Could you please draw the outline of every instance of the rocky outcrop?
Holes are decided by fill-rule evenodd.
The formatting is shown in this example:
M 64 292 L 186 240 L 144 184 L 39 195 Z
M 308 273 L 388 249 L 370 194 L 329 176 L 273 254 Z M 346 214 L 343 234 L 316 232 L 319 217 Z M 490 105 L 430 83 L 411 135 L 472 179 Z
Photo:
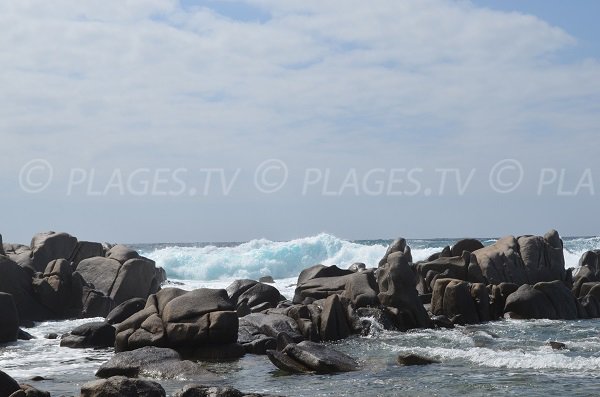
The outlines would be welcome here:
M 236 343 L 238 334 L 238 318 L 233 304 L 230 300 L 225 290 L 207 289 L 200 289 L 188 292 L 175 288 L 166 288 L 148 298 L 145 308 L 118 324 L 115 347 L 117 351 L 131 350 L 146 346 L 169 347 L 183 349 L 195 349 L 206 345 Z
M 512 236 L 505 237 L 499 240 L 494 244 L 476 251 L 474 253 L 484 278 L 488 284 L 499 284 L 503 282 L 509 282 L 519 285 L 558 280 L 569 283 L 569 276 L 565 268 L 563 252 L 563 244 L 557 231 L 552 230 L 543 236 L 523 236 L 516 238 Z
M 417 277 L 418 281 L 417 288 L 421 295 L 432 293 L 434 284 L 438 278 L 449 278 L 467 281 L 477 283 L 484 283 L 485 280 L 482 274 L 475 255 L 464 250 L 459 256 L 443 256 L 431 261 L 423 262 L 416 264 Z
M 158 383 L 150 380 L 132 379 L 122 376 L 116 376 L 111 378 L 92 381 L 82 385 L 80 397 L 132 397 L 136 396 L 145 397 L 165 397 L 166 393 L 162 386 Z
M 211 386 L 191 384 L 184 386 L 184 388 L 173 393 L 172 397 L 246 397 L 274 397 L 276 396 L 254 393 L 244 393 L 232 387 L 226 386 Z
M 409 258 L 402 252 L 394 252 L 387 256 L 386 261 L 377 271 L 377 279 L 380 291 L 378 295 L 379 302 L 389 310 L 394 315 L 395 319 L 396 327 L 402 330 L 414 328 L 422 328 L 430 326 L 430 319 L 418 295 L 416 288 L 416 277 L 409 263 Z
M 14 379 L 4 372 L 0 370 L 0 396 L 15 397 L 50 397 L 50 393 L 39 390 L 27 384 L 23 384 L 19 385 Z
M 443 315 L 452 320 L 453 323 L 464 325 L 465 324 L 474 324 L 491 320 L 489 294 L 486 286 L 480 283 L 471 284 L 462 280 L 450 279 L 437 279 L 434 286 L 431 305 L 431 312 L 435 315 Z
M 78 243 L 76 238 L 66 233 L 58 233 L 51 231 L 49 232 L 39 233 L 34 236 L 31 241 L 32 268 L 36 272 L 43 272 L 51 261 L 58 259 L 70 259 L 76 248 Z
M 146 347 L 135 350 L 117 353 L 108 361 L 100 366 L 95 375 L 102 378 L 108 378 L 116 376 L 139 377 L 150 377 L 164 379 L 171 379 L 179 377 L 196 381 L 212 383 L 221 380 L 217 375 L 205 369 L 199 364 L 193 361 L 183 360 L 178 352 L 168 348 Z
M 392 254 L 398 252 L 402 253 L 408 262 L 412 262 L 411 250 L 404 238 L 398 238 L 391 243 L 388 247 L 384 256 L 379 262 L 378 267 L 383 267 L 388 261 L 388 257 Z
M 573 293 L 578 297 L 582 297 L 586 295 L 580 293 L 582 284 L 593 282 L 600 282 L 600 250 L 595 250 L 593 251 L 588 251 L 583 254 L 579 261 L 579 266 L 575 271 L 573 275 Z
M 113 325 L 120 323 L 130 317 L 144 308 L 146 303 L 146 299 L 138 298 L 132 298 L 122 303 L 113 309 L 106 317 L 106 322 Z

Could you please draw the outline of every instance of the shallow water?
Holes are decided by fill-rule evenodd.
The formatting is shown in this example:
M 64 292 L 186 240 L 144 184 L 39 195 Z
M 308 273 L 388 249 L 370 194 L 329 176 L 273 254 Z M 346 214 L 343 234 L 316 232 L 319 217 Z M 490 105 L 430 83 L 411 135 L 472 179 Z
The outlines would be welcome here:
M 331 345 L 355 358 L 362 364 L 358 372 L 332 375 L 285 375 L 274 367 L 265 356 L 248 355 L 239 360 L 226 363 L 203 363 L 207 367 L 223 376 L 224 382 L 241 390 L 295 396 L 339 396 L 362 395 L 385 396 L 403 395 L 418 396 L 544 395 L 588 396 L 598 394 L 600 373 L 600 320 L 564 321 L 537 320 L 533 321 L 504 320 L 497 322 L 457 328 L 453 330 L 418 330 L 405 333 L 375 330 L 368 337 L 354 337 Z M 28 382 L 57 396 L 78 394 L 82 383 L 94 379 L 94 373 L 100 365 L 112 355 L 111 349 L 102 350 L 58 348 L 58 340 L 37 339 L 32 341 L 23 341 L 0 348 L 0 367 L 21 382 Z M 425 366 L 403 367 L 396 364 L 397 354 L 411 352 L 435 359 L 442 363 Z M 85 320 L 65 322 L 44 323 L 28 331 L 41 338 L 48 332 L 65 331 Z M 190 380 L 159 381 L 169 393 L 188 383 L 194 383 Z M 552 350 L 546 343 L 552 340 L 564 342 L 568 348 L 560 351 Z M 36 382 L 27 381 L 34 376 L 42 376 L 51 380 Z

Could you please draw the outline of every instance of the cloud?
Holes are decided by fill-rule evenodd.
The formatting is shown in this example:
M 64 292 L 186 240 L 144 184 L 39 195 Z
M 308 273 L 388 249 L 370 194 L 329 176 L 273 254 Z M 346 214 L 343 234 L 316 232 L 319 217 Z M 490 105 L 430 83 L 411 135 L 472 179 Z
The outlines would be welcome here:
M 44 157 L 61 166 L 100 167 L 175 164 L 179 162 L 201 166 L 241 165 L 276 156 L 288 158 L 303 166 L 330 162 L 345 165 L 358 161 L 367 166 L 438 161 L 442 164 L 477 164 L 480 158 L 537 153 L 539 161 L 559 154 L 579 164 L 592 154 L 599 120 L 600 66 L 596 59 L 568 59 L 562 52 L 578 43 L 576 37 L 531 15 L 495 11 L 464 2 L 440 0 L 376 1 L 249 0 L 228 2 L 228 11 L 242 6 L 268 18 L 253 18 L 226 11 L 214 1 L 180 3 L 175 0 L 79 2 L 26 0 L 0 3 L 0 87 L 0 131 L 5 152 L 1 161 L 3 179 L 15 179 L 20 166 L 31 158 Z

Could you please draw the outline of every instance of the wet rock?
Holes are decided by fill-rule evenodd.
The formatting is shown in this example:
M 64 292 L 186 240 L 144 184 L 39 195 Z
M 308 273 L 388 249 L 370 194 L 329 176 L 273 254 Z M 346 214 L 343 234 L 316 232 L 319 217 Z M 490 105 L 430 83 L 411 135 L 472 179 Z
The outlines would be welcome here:
M 153 381 L 136 379 L 131 379 L 121 376 L 116 376 L 106 379 L 97 380 L 84 384 L 81 389 L 81 397 L 162 397 L 166 396 L 165 391 L 159 383 Z
M 0 343 L 12 342 L 17 340 L 19 333 L 19 315 L 12 295 L 5 293 L 0 293 Z
M 34 321 L 43 321 L 52 318 L 52 314 L 49 310 L 38 303 L 34 296 L 31 281 L 31 274 L 22 267 L 5 256 L 0 256 L 0 273 L 3 277 L 0 277 L 0 292 L 11 294 L 18 312 L 20 322 L 25 320 Z
M 152 347 L 146 347 L 135 350 L 126 352 L 117 353 L 107 362 L 101 365 L 96 374 L 96 376 L 103 378 L 109 378 L 114 376 L 141 377 L 145 376 L 163 379 L 169 379 L 180 377 L 197 381 L 208 382 L 214 382 L 220 380 L 218 376 L 211 372 L 206 370 L 196 363 L 188 360 L 181 360 L 180 354 L 173 349 Z
M 353 263 L 348 269 L 348 270 L 356 273 L 357 272 L 361 272 L 366 270 L 366 265 L 363 263 Z
M 261 283 L 266 283 L 271 284 L 275 283 L 275 282 L 272 276 L 261 276 L 258 281 Z
M 555 341 L 550 341 L 546 344 L 549 346 L 554 350 L 562 350 L 566 349 L 566 345 L 564 343 Z
M 275 350 L 267 350 L 266 353 L 270 361 L 278 368 L 283 371 L 294 374 L 297 373 L 311 373 L 315 371 L 307 367 L 300 362 L 292 358 L 286 354 L 282 352 Z
M 447 316 L 443 315 L 436 315 L 431 318 L 433 324 L 435 328 L 440 328 L 451 329 L 455 328 L 454 324 Z
M 43 391 L 36 388 L 28 384 L 21 384 L 20 387 L 23 392 L 25 397 L 50 397 L 51 395 L 49 392 Z
M 50 333 L 46 335 L 45 336 L 46 339 L 52 339 L 50 340 L 56 339 L 60 336 L 56 333 Z
M 35 337 L 27 332 L 21 329 L 19 329 L 18 334 L 18 340 L 30 340 L 35 339 Z
M 425 357 L 415 354 L 408 353 L 406 354 L 400 354 L 397 359 L 398 364 L 403 366 L 426 365 L 432 364 L 439 363 L 439 361 Z
M 62 336 L 60 344 L 61 347 L 79 348 L 104 348 L 113 347 L 115 343 L 115 328 L 111 325 L 105 322 L 93 322 L 79 326 L 72 330 L 70 335 Z
M 534 285 L 536 286 L 523 285 L 513 293 L 506 298 L 505 312 L 509 318 L 526 319 L 577 319 L 580 311 L 580 304 L 575 297 L 570 289 L 565 286 L 563 282 L 559 281 L 541 282 Z

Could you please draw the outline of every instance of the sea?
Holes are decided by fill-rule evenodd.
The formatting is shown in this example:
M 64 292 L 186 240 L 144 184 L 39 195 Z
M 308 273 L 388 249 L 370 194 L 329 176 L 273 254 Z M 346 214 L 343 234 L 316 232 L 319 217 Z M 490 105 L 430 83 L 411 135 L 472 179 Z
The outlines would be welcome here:
M 407 332 L 386 331 L 371 318 L 372 323 L 370 335 L 354 336 L 330 345 L 357 359 L 361 366 L 360 371 L 330 375 L 288 375 L 275 368 L 266 356 L 249 355 L 232 362 L 202 362 L 203 366 L 221 376 L 224 383 L 242 391 L 290 396 L 534 396 L 585 396 L 600 395 L 600 320 L 557 321 L 553 320 L 505 320 L 444 330 L 414 330 Z M 288 241 L 273 241 L 261 239 L 238 243 L 184 243 L 134 244 L 130 246 L 166 269 L 169 280 L 164 287 L 173 286 L 186 289 L 227 287 L 233 280 L 241 278 L 257 279 L 269 275 L 275 279 L 275 285 L 286 298 L 292 298 L 297 277 L 301 270 L 318 263 L 346 268 L 358 261 L 370 267 L 376 267 L 391 240 L 370 240 L 348 241 L 329 234 L 320 234 Z M 45 339 L 49 333 L 63 334 L 83 323 L 103 319 L 79 319 L 75 320 L 42 322 L 26 330 L 36 338 L 0 346 L 0 368 L 21 383 L 28 383 L 55 396 L 78 396 L 82 384 L 95 379 L 94 375 L 99 366 L 115 353 L 110 349 L 72 349 L 59 347 L 59 340 Z M 600 237 L 563 237 L 566 267 L 577 267 L 579 259 L 586 250 L 600 249 Z M 453 239 L 409 239 L 414 261 L 422 260 L 459 240 Z M 399 353 L 415 353 L 440 361 L 433 365 L 406 367 L 396 365 Z M 189 383 L 194 383 L 192 379 L 157 380 L 169 394 Z M 565 350 L 554 350 L 548 346 L 548 341 L 558 341 L 567 345 Z M 496 238 L 480 238 L 486 246 L 495 242 Z M 33 381 L 34 377 L 44 377 L 42 381 Z

